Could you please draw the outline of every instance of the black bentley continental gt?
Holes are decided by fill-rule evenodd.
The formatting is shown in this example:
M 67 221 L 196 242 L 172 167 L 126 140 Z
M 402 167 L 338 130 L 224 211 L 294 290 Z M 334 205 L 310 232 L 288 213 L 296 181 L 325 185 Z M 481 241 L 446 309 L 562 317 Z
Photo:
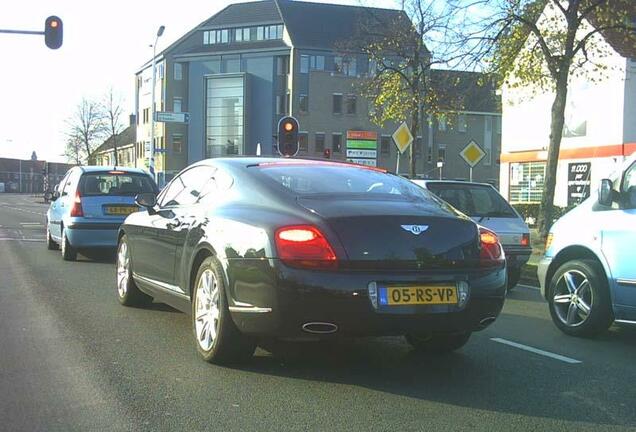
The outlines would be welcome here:
M 505 257 L 497 236 L 406 179 L 379 169 L 340 162 L 274 158 L 206 159 L 185 169 L 158 194 L 140 194 L 135 202 L 145 210 L 129 215 L 119 233 L 117 264 L 117 294 L 121 304 L 140 306 L 153 300 L 166 303 L 190 315 L 198 352 L 207 362 L 228 363 L 251 357 L 260 339 L 271 338 L 298 340 L 381 335 L 403 335 L 415 349 L 434 352 L 452 351 L 464 345 L 473 331 L 483 329 L 494 321 L 502 309 L 506 291 Z

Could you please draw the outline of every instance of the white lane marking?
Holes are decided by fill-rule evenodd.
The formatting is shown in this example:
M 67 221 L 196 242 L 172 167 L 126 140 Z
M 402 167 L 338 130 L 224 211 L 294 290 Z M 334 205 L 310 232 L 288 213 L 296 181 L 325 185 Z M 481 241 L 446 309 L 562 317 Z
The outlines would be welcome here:
M 43 223 L 39 222 L 21 222 L 20 225 L 43 225 Z
M 504 339 L 500 338 L 491 338 L 492 341 L 507 345 L 523 350 L 547 357 L 567 363 L 572 364 L 577 364 L 582 363 L 582 361 L 571 358 L 550 352 L 539 349 L 529 346 L 518 343 Z
M 0 237 L 0 241 L 16 241 L 35 242 L 43 242 L 46 240 L 44 239 L 36 239 L 18 238 L 14 238 Z

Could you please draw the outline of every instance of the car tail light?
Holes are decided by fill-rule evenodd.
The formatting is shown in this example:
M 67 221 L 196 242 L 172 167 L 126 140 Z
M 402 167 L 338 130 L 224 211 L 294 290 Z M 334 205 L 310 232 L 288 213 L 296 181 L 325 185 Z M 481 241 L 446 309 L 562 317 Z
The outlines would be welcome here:
M 521 238 L 520 245 L 525 247 L 530 245 L 530 234 L 528 233 L 524 233 Z
M 479 226 L 480 242 L 480 262 L 481 266 L 497 266 L 501 264 L 505 261 L 505 256 L 502 247 L 496 234 L 488 229 Z
M 317 269 L 335 269 L 337 266 L 337 258 L 332 248 L 327 240 L 324 236 L 317 228 L 307 225 L 301 225 L 299 226 L 289 226 L 278 229 L 275 234 L 275 241 L 279 258 L 286 264 L 295 267 Z
M 553 242 L 553 237 L 554 239 L 553 233 L 549 233 L 546 239 L 545 247 L 545 251 L 549 251 L 548 250 L 551 246 Z
M 72 217 L 82 217 L 84 216 L 81 201 L 81 196 L 79 192 L 80 191 L 78 191 L 75 196 L 71 210 L 70 215 Z

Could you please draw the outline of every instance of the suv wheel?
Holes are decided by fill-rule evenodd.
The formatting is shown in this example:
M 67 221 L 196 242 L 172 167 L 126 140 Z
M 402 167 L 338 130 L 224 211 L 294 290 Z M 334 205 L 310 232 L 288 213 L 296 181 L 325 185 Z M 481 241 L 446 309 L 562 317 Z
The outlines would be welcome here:
M 62 226 L 61 233 L 62 240 L 61 243 L 61 253 L 64 260 L 69 261 L 75 261 L 77 258 L 77 253 L 76 249 L 72 247 L 66 235 L 65 229 Z
M 193 289 L 192 302 L 192 325 L 198 351 L 205 361 L 218 364 L 225 364 L 232 363 L 250 358 L 253 354 L 256 346 L 255 341 L 240 332 L 231 318 L 228 307 L 222 267 L 214 257 L 208 257 L 203 262 L 198 271 Z
M 454 351 L 464 346 L 468 341 L 471 335 L 471 332 L 464 332 L 466 333 L 442 334 L 408 334 L 404 336 L 406 340 L 416 351 L 437 354 L 441 354 Z
M 132 277 L 132 262 L 126 234 L 120 239 L 117 251 L 116 279 L 117 287 L 117 294 L 119 302 L 125 306 L 141 306 L 151 302 L 152 298 L 139 290 Z
M 559 268 L 550 281 L 548 299 L 551 316 L 557 327 L 565 333 L 574 336 L 587 337 L 596 335 L 608 329 L 613 320 L 608 284 L 602 268 L 598 262 L 591 260 L 574 260 L 565 263 Z

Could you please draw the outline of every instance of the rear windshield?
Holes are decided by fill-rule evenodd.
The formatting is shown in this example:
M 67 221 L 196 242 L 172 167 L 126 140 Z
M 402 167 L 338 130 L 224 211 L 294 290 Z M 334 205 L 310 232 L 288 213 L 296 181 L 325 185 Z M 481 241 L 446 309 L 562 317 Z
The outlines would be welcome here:
M 323 165 L 319 164 L 309 165 L 279 164 L 281 165 L 260 166 L 262 173 L 293 194 L 300 196 L 309 196 L 313 197 L 322 195 L 331 197 L 340 196 L 349 196 L 358 198 L 406 200 L 413 201 L 432 198 L 427 192 L 409 181 L 394 175 L 375 170 L 344 165 Z
M 141 193 L 157 192 L 155 185 L 148 175 L 135 173 L 123 172 L 89 172 L 82 175 L 80 182 L 79 189 L 82 196 L 134 196 Z
M 503 197 L 490 186 L 469 184 L 439 183 L 427 183 L 426 187 L 435 194 L 466 215 L 473 217 L 494 217 L 513 218 L 517 217 L 516 213 Z

